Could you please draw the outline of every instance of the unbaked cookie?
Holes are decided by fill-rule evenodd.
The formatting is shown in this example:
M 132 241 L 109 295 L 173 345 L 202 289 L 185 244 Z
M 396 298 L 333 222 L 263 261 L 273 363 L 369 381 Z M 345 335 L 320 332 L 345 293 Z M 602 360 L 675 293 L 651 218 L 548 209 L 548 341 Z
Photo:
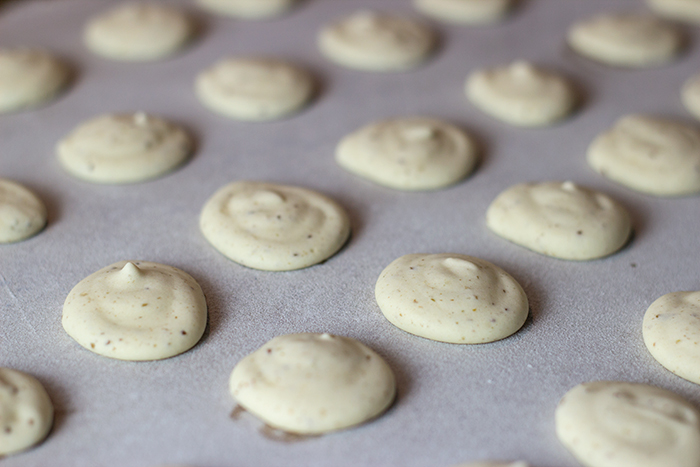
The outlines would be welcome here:
M 343 138 L 336 149 L 336 160 L 340 166 L 349 171 L 379 184 L 402 190 L 428 190 L 441 188 L 456 183 L 471 173 L 476 163 L 476 146 L 470 137 L 461 129 L 437 119 L 417 117 L 409 117 L 376 122 L 368 125 Z
M 297 2 L 297 0 L 196 0 L 199 5 L 215 14 L 230 16 L 248 20 L 253 20 L 266 19 L 279 16 L 285 13 L 293 7 Z
M 264 121 L 282 118 L 298 111 L 306 105 L 314 94 L 314 80 L 307 71 L 282 61 L 273 59 L 230 58 L 222 60 L 199 74 L 195 83 L 195 90 L 200 101 L 209 109 L 231 118 L 248 121 Z
M 700 384 L 700 291 L 693 292 L 676 292 L 667 294 L 654 301 L 646 311 L 643 322 L 643 337 L 647 348 L 654 358 L 666 368 L 677 375 L 696 384 Z
M 683 103 L 687 110 L 696 118 L 700 120 L 700 74 L 691 77 L 688 81 L 686 81 L 682 89 L 681 95 Z M 697 4 L 700 4 L 699 0 Z
M 81 280 L 68 294 L 63 307 L 62 324 L 67 333 L 83 347 L 102 356 L 123 360 L 139 361 L 165 359 L 182 353 L 193 347 L 203 335 L 207 321 L 207 307 L 204 295 L 198 283 L 187 273 L 171 266 L 145 261 L 120 261 L 102 269 Z
M 574 24 L 570 29 L 567 37 L 569 46 L 578 53 L 589 58 L 612 66 L 633 67 L 637 68 L 658 66 L 666 63 L 676 56 L 683 44 L 682 34 L 674 27 L 650 15 L 630 14 L 616 13 L 618 14 L 602 14 L 590 19 Z
M 646 3 L 656 13 L 670 19 L 700 25 L 700 1 L 696 0 L 647 0 Z
M 235 367 L 230 378 L 230 392 L 240 405 L 271 426 L 291 433 L 308 434 L 317 434 L 348 428 L 368 421 L 384 412 L 392 404 L 396 391 L 394 375 L 387 363 L 376 353 L 356 340 L 340 336 L 307 333 L 283 335 L 276 337 L 242 360 Z
M 321 30 L 318 41 L 321 52 L 331 61 L 346 67 L 368 71 L 385 72 L 406 70 L 416 67 L 426 59 L 435 45 L 435 35 L 428 27 L 412 19 L 397 15 L 365 10 L 361 10 L 328 25 Z
M 89 20 L 84 31 L 84 43 L 93 52 L 108 59 L 130 61 L 147 61 L 160 59 L 173 54 L 182 48 L 191 37 L 192 27 L 190 21 L 182 11 L 161 3 L 134 3 L 130 2 L 121 4 L 116 7 Z
M 458 254 L 410 254 L 398 258 L 383 270 L 376 283 L 375 296 L 382 313 L 392 324 L 409 333 L 437 341 L 460 344 L 475 344 L 496 341 L 512 335 L 524 324 L 529 310 L 527 297 L 521 286 L 504 270 L 482 259 Z
M 51 99 L 66 86 L 69 79 L 69 69 L 65 64 L 46 52 L 29 49 L 0 49 L 0 113 L 10 112 L 39 105 Z
M 32 192 L 21 185 L 6 179 L 0 179 L 0 243 L 11 243 L 26 239 L 40 232 L 47 223 L 47 211 L 43 202 Z
M 492 24 L 501 20 L 507 15 L 515 0 L 414 0 L 414 6 L 422 13 L 441 21 L 458 24 L 473 25 Z
M 236 262 L 251 268 L 273 271 L 283 271 L 304 268 L 320 262 L 335 254 L 344 244 L 350 233 L 350 221 L 344 209 L 331 199 L 319 193 L 299 187 L 245 181 L 232 183 L 221 188 L 208 200 L 202 210 L 200 218 L 200 228 L 206 239 L 224 255 Z
M 657 196 L 680 196 L 700 192 L 700 130 L 675 120 L 638 115 L 629 115 L 617 121 L 611 129 L 598 136 L 589 146 L 587 156 L 588 163 L 599 173 L 631 189 Z
M 52 403 L 46 391 L 40 382 L 31 375 L 15 370 L 0 367 L 0 457 L 21 452 L 41 442 L 48 434 L 53 424 L 54 410 Z
M 560 401 L 555 413 L 557 437 L 583 465 L 593 467 L 619 467 L 623 466 L 646 467 L 697 467 L 700 463 L 700 412 L 691 404 L 679 396 L 669 391 L 650 385 L 621 382 L 599 381 L 579 385 L 570 390 Z
M 486 218 L 488 227 L 498 235 L 512 242 L 542 254 L 568 260 L 588 260 L 607 256 L 619 250 L 627 241 L 631 232 L 630 216 L 622 206 L 604 194 L 568 182 L 555 182 L 519 184 L 504 191 L 492 202 L 487 211 Z
M 470 75 L 465 84 L 465 93 L 473 104 L 489 115 L 513 125 L 530 127 L 551 125 L 569 115 L 576 105 L 576 94 L 570 83 L 561 76 L 550 72 L 524 61 L 518 61 L 506 66 L 476 71 Z
M 89 182 L 109 184 L 122 184 L 139 182 L 161 176 L 173 170 L 184 162 L 192 152 L 193 142 L 189 135 L 181 128 L 162 119 L 140 112 L 135 114 L 123 115 L 103 115 L 84 122 L 58 143 L 56 150 L 58 158 L 64 169 L 74 176 Z

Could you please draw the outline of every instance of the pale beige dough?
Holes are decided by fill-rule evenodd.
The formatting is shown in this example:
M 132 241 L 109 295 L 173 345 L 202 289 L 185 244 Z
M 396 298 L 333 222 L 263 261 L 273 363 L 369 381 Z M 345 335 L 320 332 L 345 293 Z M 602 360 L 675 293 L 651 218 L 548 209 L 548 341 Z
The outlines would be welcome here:
M 677 375 L 696 384 L 700 384 L 700 291 L 692 292 L 676 292 L 667 294 L 654 301 L 646 311 L 643 322 L 643 337 L 647 348 L 654 358 L 666 368 Z
M 126 2 L 90 19 L 84 30 L 84 43 L 94 53 L 109 59 L 128 61 L 146 61 L 157 60 L 171 55 L 180 50 L 190 38 L 192 33 L 192 25 L 187 16 L 179 9 L 160 3 Z
M 341 167 L 355 174 L 382 185 L 401 190 L 427 190 L 438 189 L 456 183 L 472 172 L 477 160 L 477 151 L 475 143 L 463 130 L 437 119 L 418 117 L 408 117 L 381 121 L 370 124 L 352 133 L 341 140 L 336 149 L 336 160 Z
M 280 60 L 259 58 L 228 58 L 220 61 L 200 73 L 195 81 L 195 90 L 199 99 L 207 108 L 230 118 L 247 121 L 264 121 L 282 118 L 294 113 L 303 108 L 313 96 L 315 85 L 312 76 L 305 70 Z
M 458 254 L 410 254 L 398 258 L 383 270 L 376 283 L 375 296 L 382 313 L 392 324 L 409 333 L 437 341 L 459 344 L 474 344 L 490 342 L 505 338 L 519 330 L 526 320 L 529 310 L 527 297 L 521 286 L 504 270 L 482 259 Z
M 401 71 L 416 67 L 426 59 L 435 46 L 435 35 L 428 27 L 410 18 L 394 14 L 366 10 L 362 10 L 329 24 L 321 30 L 318 39 L 320 50 L 329 60 L 346 67 L 368 71 L 382 72 Z
M 639 115 L 629 115 L 617 121 L 612 128 L 598 136 L 588 148 L 587 157 L 588 163 L 598 172 L 614 181 L 634 190 L 657 196 L 681 196 L 700 192 L 700 129 L 675 120 Z
M 88 182 L 110 184 L 123 184 L 140 182 L 161 176 L 173 170 L 184 162 L 192 152 L 193 144 L 191 137 L 181 128 L 160 118 L 140 112 L 135 114 L 109 115 L 99 116 L 84 122 L 58 143 L 56 149 L 58 158 L 64 169 L 72 175 Z
M 609 65 L 635 68 L 659 66 L 668 62 L 676 56 L 683 44 L 683 37 L 675 27 L 650 15 L 636 14 L 617 13 L 613 14 L 602 14 L 575 24 L 570 28 L 567 38 L 569 46 L 578 53 L 586 57 Z
M 550 125 L 568 116 L 574 109 L 577 99 L 575 92 L 569 81 L 557 74 L 545 70 L 525 61 L 517 61 L 509 65 L 476 71 L 469 76 L 465 84 L 465 92 L 470 101 L 481 110 L 498 119 L 516 126 L 537 127 Z
M 700 0 L 646 0 L 647 5 L 656 13 L 669 19 L 700 25 Z
M 52 403 L 46 391 L 40 382 L 31 375 L 15 370 L 0 367 L 0 457 L 21 452 L 39 443 L 46 438 L 53 424 L 54 410 Z
M 43 51 L 31 49 L 5 49 L 0 49 L 0 114 L 34 107 L 50 100 L 68 84 L 70 74 L 67 65 L 48 53 Z
M 568 260 L 588 260 L 607 256 L 619 250 L 627 241 L 631 233 L 631 222 L 629 214 L 621 205 L 602 193 L 567 182 L 552 182 L 519 184 L 509 188 L 497 196 L 487 210 L 486 217 L 488 227 L 498 235 L 512 242 L 542 254 Z
M 235 367 L 230 378 L 230 391 L 235 400 L 243 407 L 271 426 L 291 433 L 308 434 L 318 434 L 348 428 L 368 421 L 384 412 L 391 405 L 396 393 L 395 380 L 392 370 L 379 355 L 358 341 L 346 337 L 323 334 L 304 333 L 278 336 L 268 342 L 256 351 L 242 359 Z
M 254 20 L 267 19 L 279 16 L 289 11 L 297 2 L 297 0 L 196 0 L 199 5 L 213 13 L 228 16 L 249 20 Z
M 0 244 L 17 242 L 33 236 L 43 229 L 47 221 L 47 210 L 43 202 L 32 192 L 23 186 L 10 180 L 0 178 Z
M 684 83 L 681 93 L 682 101 L 688 111 L 696 118 L 700 121 L 700 74 L 697 74 Z
M 200 214 L 200 229 L 207 240 L 220 252 L 234 261 L 251 268 L 273 271 L 283 271 L 304 268 L 320 262 L 335 254 L 344 244 L 350 233 L 350 222 L 345 210 L 333 200 L 317 192 L 303 188 L 259 182 L 240 181 L 232 183 L 221 188 L 207 201 Z
M 514 3 L 514 0 L 414 0 L 414 6 L 422 13 L 441 21 L 458 24 L 473 25 L 492 24 L 501 20 L 506 17 Z
M 120 261 L 97 271 L 79 282 L 69 293 L 64 303 L 62 322 L 65 331 L 83 347 L 102 356 L 123 360 L 139 361 L 165 359 L 182 353 L 193 347 L 203 335 L 207 321 L 207 307 L 204 295 L 198 283 L 187 273 L 171 266 L 145 261 Z
M 696 408 L 678 395 L 660 388 L 643 384 L 620 382 L 599 381 L 581 384 L 573 388 L 562 398 L 555 412 L 556 430 L 559 439 L 585 467 L 697 467 L 700 463 L 700 414 Z

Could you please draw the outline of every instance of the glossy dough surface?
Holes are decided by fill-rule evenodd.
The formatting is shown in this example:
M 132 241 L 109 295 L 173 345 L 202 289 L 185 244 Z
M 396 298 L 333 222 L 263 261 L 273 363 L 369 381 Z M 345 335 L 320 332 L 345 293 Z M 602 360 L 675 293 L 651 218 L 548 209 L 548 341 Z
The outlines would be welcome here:
M 700 25 L 700 1 L 696 0 L 647 0 L 646 3 L 655 13 L 670 19 Z
M 15 454 L 31 447 L 42 441 L 48 434 L 53 424 L 54 410 L 51 400 L 41 383 L 32 376 L 25 373 L 7 368 L 0 368 L 0 456 Z
M 460 344 L 473 344 L 490 342 L 502 339 L 516 332 L 524 324 L 529 310 L 527 297 L 521 286 L 504 270 L 482 259 L 458 254 L 410 254 L 398 258 L 383 270 L 376 283 L 375 296 L 382 313 L 393 324 L 406 332 L 437 341 Z
M 599 381 L 579 385 L 570 390 L 561 400 L 555 412 L 557 437 L 585 467 L 697 467 L 700 463 L 700 414 L 695 407 L 676 394 L 657 387 L 641 384 L 621 382 Z
M 147 61 L 160 59 L 173 54 L 183 47 L 192 34 L 192 27 L 186 15 L 178 9 L 159 3 L 141 3 L 129 2 L 118 5 L 114 8 L 91 19 L 87 24 L 84 31 L 84 43 L 93 52 L 108 59 L 130 61 Z
M 409 117 L 376 122 L 368 125 L 343 138 L 336 149 L 336 160 L 340 166 L 349 171 L 379 184 L 402 190 L 424 190 L 437 189 L 456 183 L 471 173 L 476 163 L 476 147 L 470 137 L 462 130 L 445 122 L 431 118 Z
M 700 291 L 693 292 L 677 292 L 666 294 L 652 303 L 645 313 L 643 324 L 643 337 L 647 348 L 654 358 L 667 369 L 679 376 L 700 385 Z
M 109 358 L 139 361 L 165 359 L 187 351 L 197 343 L 203 334 L 207 323 L 207 307 L 204 295 L 199 285 L 190 275 L 174 267 L 146 261 L 120 261 L 95 272 L 78 283 L 68 294 L 63 307 L 62 324 L 67 333 L 86 349 Z
M 696 119 L 700 120 L 700 74 L 697 74 L 686 81 L 681 91 L 681 95 L 683 103 L 686 108 Z M 697 2 L 700 6 L 700 1 Z
M 10 180 L 0 178 L 0 243 L 11 243 L 26 239 L 40 232 L 47 223 L 47 210 L 42 201 L 32 192 L 23 186 Z
M 334 201 L 319 193 L 304 188 L 259 182 L 242 181 L 232 183 L 221 188 L 208 200 L 202 210 L 200 218 L 200 228 L 206 239 L 220 252 L 234 261 L 250 268 L 274 271 L 283 271 L 304 268 L 320 262 L 335 254 L 344 244 L 350 233 L 350 221 L 344 209 Z
M 414 6 L 422 13 L 438 20 L 452 23 L 470 25 L 492 24 L 501 20 L 507 15 L 513 3 L 513 0 L 414 0 Z
M 196 0 L 199 5 L 213 13 L 250 20 L 266 19 L 278 16 L 285 13 L 295 4 L 297 0 Z
M 391 14 L 366 10 L 362 10 L 328 25 L 321 30 L 318 40 L 321 52 L 331 61 L 346 67 L 368 71 L 385 72 L 406 70 L 416 67 L 426 59 L 435 45 L 435 34 L 426 26 L 410 18 Z
M 617 251 L 625 244 L 631 233 L 631 221 L 627 212 L 621 205 L 602 193 L 578 186 L 571 181 L 522 184 L 516 185 L 499 194 L 489 207 L 486 214 L 487 225 L 494 232 L 505 239 L 539 253 L 563 259 L 574 260 L 587 260 L 607 256 Z
M 88 182 L 110 184 L 122 184 L 139 182 L 158 177 L 171 171 L 183 163 L 191 153 L 193 144 L 189 135 L 181 128 L 162 119 L 141 113 L 130 115 L 103 115 L 89 120 L 81 124 L 57 144 L 56 150 L 59 160 L 64 169 L 72 175 Z
M 198 97 L 207 108 L 230 118 L 251 121 L 262 121 L 282 118 L 299 110 L 307 104 L 314 92 L 314 81 L 310 74 L 303 69 L 276 59 L 232 58 L 222 60 L 199 74 L 194 87 Z
M 587 156 L 588 163 L 599 173 L 631 189 L 657 196 L 680 196 L 700 192 L 700 129 L 677 121 L 640 115 L 629 115 L 617 121 L 612 128 L 598 136 L 589 146 Z
M 633 67 L 650 67 L 662 65 L 674 58 L 681 48 L 683 41 L 681 34 L 671 25 L 650 15 L 617 13 L 619 14 L 602 14 L 575 24 L 570 28 L 567 38 L 569 46 L 578 53 L 589 58 L 612 66 Z
M 69 77 L 69 71 L 67 66 L 48 53 L 39 50 L 27 49 L 0 49 L 0 113 L 10 112 L 39 105 L 52 98 L 67 84 Z
M 366 422 L 384 412 L 392 404 L 396 391 L 394 375 L 387 363 L 375 352 L 356 340 L 340 336 L 308 333 L 283 335 L 276 337 L 240 361 L 235 367 L 230 378 L 230 392 L 240 405 L 271 426 L 291 433 L 318 434 L 347 428 Z

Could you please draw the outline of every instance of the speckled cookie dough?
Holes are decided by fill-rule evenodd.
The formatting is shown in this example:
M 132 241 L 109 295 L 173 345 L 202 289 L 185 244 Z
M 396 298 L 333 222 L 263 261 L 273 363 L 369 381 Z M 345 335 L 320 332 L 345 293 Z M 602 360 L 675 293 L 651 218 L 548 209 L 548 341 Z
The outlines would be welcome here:
M 47 221 L 47 210 L 42 201 L 32 192 L 21 185 L 9 180 L 0 178 L 0 244 L 17 242 L 33 236 L 43 229 Z
M 647 349 L 658 362 L 670 371 L 679 376 L 700 385 L 700 291 L 692 292 L 676 292 L 667 294 L 654 301 L 646 311 L 643 322 L 643 336 Z
M 315 87 L 313 78 L 308 72 L 298 67 L 276 59 L 252 58 L 229 58 L 222 60 L 198 74 L 195 84 L 195 90 L 200 101 L 209 109 L 230 118 L 247 121 L 264 121 L 282 118 L 297 112 L 305 106 L 313 96 Z
M 200 228 L 206 239 L 219 251 L 227 257 L 238 263 L 251 268 L 273 271 L 283 271 L 304 268 L 320 262 L 335 254 L 344 244 L 350 233 L 350 221 L 344 209 L 333 200 L 317 192 L 298 187 L 258 182 L 241 181 L 232 183 L 221 188 L 207 201 L 200 215 Z
M 509 12 L 514 2 L 513 0 L 414 0 L 414 6 L 422 13 L 435 19 L 451 23 L 469 25 L 483 25 L 492 24 L 501 21 Z
M 379 355 L 358 341 L 346 337 L 323 334 L 304 333 L 284 335 L 276 337 L 242 360 L 235 367 L 230 378 L 230 392 L 240 405 L 271 426 L 291 433 L 308 434 L 317 434 L 344 429 L 369 421 L 382 413 L 391 405 L 396 393 L 395 380 L 392 370 Z
M 682 101 L 687 110 L 696 118 L 700 121 L 700 74 L 697 74 L 685 82 L 681 92 Z M 700 6 L 700 1 L 697 2 Z
M 621 205 L 602 193 L 578 186 L 568 181 L 520 184 L 509 188 L 500 194 L 490 205 L 486 214 L 487 226 L 498 235 L 512 242 L 542 254 L 568 260 L 588 260 L 607 256 L 619 250 L 627 241 L 631 233 L 631 222 L 629 214 Z
M 32 376 L 19 371 L 0 367 L 0 457 L 21 452 L 37 444 L 46 438 L 53 424 L 54 410 L 52 403 L 46 391 L 40 382 Z
M 623 382 L 598 381 L 579 385 L 570 390 L 560 401 L 555 413 L 557 436 L 567 449 L 586 467 L 619 467 L 623 466 L 646 467 L 697 467 L 700 463 L 700 413 L 695 407 L 679 396 L 669 391 L 649 385 Z
M 512 335 L 524 324 L 529 310 L 527 297 L 521 286 L 504 270 L 482 259 L 458 254 L 408 254 L 394 261 L 381 272 L 375 288 L 375 297 L 384 316 L 397 327 L 412 334 L 434 340 L 458 344 L 475 344 L 496 341 Z
M 37 106 L 51 99 L 65 87 L 69 79 L 69 69 L 64 63 L 44 51 L 29 49 L 12 49 L 2 48 L 0 52 L 0 113 L 5 113 L 20 110 Z
M 180 50 L 191 37 L 192 27 L 190 21 L 182 11 L 162 3 L 141 3 L 128 2 L 119 5 L 104 13 L 90 19 L 84 30 L 84 43 L 94 53 L 109 59 L 128 61 L 148 61 L 161 59 L 171 55 Z
M 683 37 L 675 27 L 650 15 L 617 13 L 615 14 L 602 14 L 575 24 L 569 30 L 567 38 L 569 46 L 579 54 L 596 61 L 609 65 L 636 68 L 660 66 L 667 63 L 677 55 L 683 44 Z
M 375 122 L 360 129 L 343 138 L 336 149 L 336 160 L 341 167 L 355 174 L 382 185 L 401 190 L 428 190 L 437 189 L 451 185 L 465 178 L 473 169 L 477 161 L 476 146 L 470 137 L 462 130 L 445 122 L 431 118 L 407 117 Z
M 428 27 L 412 19 L 398 15 L 366 10 L 362 10 L 328 25 L 321 30 L 318 41 L 321 52 L 330 60 L 343 66 L 366 71 L 385 72 L 408 70 L 421 64 L 429 55 L 435 44 L 435 35 Z
M 248 20 L 257 20 L 273 18 L 286 13 L 297 3 L 297 0 L 196 0 L 199 5 L 213 13 Z
M 696 0 L 646 0 L 647 5 L 656 13 L 671 20 L 675 20 L 693 24 L 700 25 L 700 1 Z
M 700 130 L 678 121 L 641 115 L 629 115 L 617 121 L 613 127 L 597 137 L 588 148 L 587 161 L 598 172 L 614 181 L 634 190 L 657 196 L 682 196 L 700 192 Z
M 576 104 L 576 94 L 572 86 L 565 78 L 524 61 L 517 61 L 507 66 L 475 71 L 470 75 L 465 84 L 465 94 L 474 105 L 489 115 L 512 125 L 528 127 L 537 127 L 550 125 L 568 116 L 573 110 Z
M 102 115 L 84 122 L 58 143 L 56 149 L 58 158 L 63 168 L 73 176 L 92 183 L 115 184 L 124 184 L 140 182 L 161 176 L 173 170 L 184 162 L 192 152 L 193 143 L 191 137 L 181 128 L 160 118 L 140 112 L 135 114 L 123 115 Z
M 83 347 L 102 356 L 123 360 L 141 361 L 165 359 L 182 353 L 193 347 L 203 335 L 207 321 L 207 307 L 204 295 L 200 287 L 192 277 L 183 271 L 167 265 L 143 261 L 121 261 L 106 267 L 83 279 L 71 291 L 64 302 L 62 324 L 67 333 Z

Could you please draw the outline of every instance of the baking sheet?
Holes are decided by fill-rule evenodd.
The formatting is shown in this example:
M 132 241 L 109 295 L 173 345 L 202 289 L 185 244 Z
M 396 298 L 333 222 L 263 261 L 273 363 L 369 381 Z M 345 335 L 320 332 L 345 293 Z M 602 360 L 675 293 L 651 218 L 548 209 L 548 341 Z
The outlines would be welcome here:
M 315 48 L 316 31 L 328 20 L 364 7 L 417 15 L 407 0 L 307 0 L 282 20 L 247 22 L 207 15 L 189 2 L 180 2 L 200 23 L 201 34 L 181 55 L 158 63 L 108 62 L 89 53 L 81 44 L 81 29 L 87 18 L 115 3 L 84 0 L 14 3 L 0 10 L 0 45 L 48 47 L 75 66 L 74 85 L 54 103 L 36 110 L 0 116 L 0 175 L 28 185 L 47 203 L 50 215 L 47 230 L 30 240 L 0 247 L 0 365 L 32 373 L 46 386 L 56 408 L 56 423 L 47 441 L 31 451 L 2 460 L 3 466 L 150 466 L 177 464 L 201 467 L 291 465 L 318 466 L 445 466 L 478 459 L 523 459 L 535 467 L 575 467 L 578 462 L 556 441 L 553 418 L 556 403 L 569 388 L 584 381 L 606 379 L 649 383 L 675 391 L 700 406 L 698 386 L 678 378 L 658 365 L 644 348 L 641 332 L 642 315 L 653 300 L 668 292 L 699 289 L 697 235 L 700 225 L 698 197 L 660 199 L 629 191 L 597 175 L 586 165 L 584 153 L 592 138 L 626 113 L 645 112 L 691 121 L 680 102 L 679 86 L 700 68 L 699 29 L 686 28 L 691 47 L 680 59 L 660 69 L 630 71 L 605 67 L 576 56 L 565 47 L 564 36 L 570 23 L 600 11 L 645 10 L 640 0 L 524 0 L 510 20 L 494 27 L 466 28 L 430 22 L 441 35 L 441 49 L 425 66 L 407 73 L 375 74 L 342 69 L 326 61 Z M 235 404 L 228 392 L 228 375 L 238 360 L 278 334 L 309 331 L 334 333 L 357 338 L 383 355 L 397 374 L 399 400 L 385 416 L 358 428 L 295 443 L 264 438 L 254 420 L 229 418 Z M 105 359 L 81 348 L 61 329 L 61 306 L 69 290 L 88 274 L 123 258 L 156 261 L 186 270 L 201 284 L 209 304 L 209 326 L 202 341 L 188 353 L 163 361 L 135 363 Z M 531 302 L 531 316 L 521 331 L 501 342 L 462 347 L 429 341 L 402 332 L 384 320 L 373 298 L 374 282 L 383 268 L 400 255 L 418 252 L 452 252 L 478 256 L 505 268 L 522 284 Z M 206 199 L 221 185 L 241 179 L 297 184 L 331 195 L 349 210 L 354 228 L 351 242 L 325 264 L 298 271 L 273 273 L 248 269 L 231 262 L 211 248 L 198 231 L 198 214 Z M 484 213 L 491 200 L 505 188 L 521 181 L 568 180 L 606 192 L 624 204 L 633 215 L 635 235 L 624 250 L 604 260 L 568 262 L 542 256 L 501 240 L 485 227 Z M 433 115 L 464 127 L 479 140 L 483 150 L 478 171 L 459 185 L 433 193 L 405 193 L 376 186 L 343 171 L 333 161 L 334 146 L 343 135 L 373 120 L 400 115 Z M 81 121 L 104 112 L 148 111 L 183 124 L 198 140 L 195 157 L 178 171 L 155 181 L 127 186 L 99 186 L 75 180 L 62 171 L 54 156 L 54 144 Z M 202 108 L 191 89 L 196 73 L 226 55 L 279 56 L 309 67 L 323 85 L 319 96 L 306 111 L 286 121 L 253 124 L 230 121 Z M 562 124 L 544 130 L 516 129 L 491 119 L 466 102 L 461 91 L 466 74 L 479 67 L 502 64 L 523 58 L 559 71 L 572 78 L 586 94 L 582 110 Z

